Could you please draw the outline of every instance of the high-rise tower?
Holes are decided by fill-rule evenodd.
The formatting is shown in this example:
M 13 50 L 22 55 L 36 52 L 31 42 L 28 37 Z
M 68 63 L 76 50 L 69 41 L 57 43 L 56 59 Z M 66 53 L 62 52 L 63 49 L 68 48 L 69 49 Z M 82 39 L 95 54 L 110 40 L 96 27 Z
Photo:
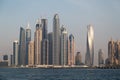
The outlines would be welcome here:
M 35 65 L 40 65 L 41 63 L 41 52 L 42 38 L 42 32 L 41 21 L 38 19 L 36 26 L 36 29 L 34 37 L 35 43 Z
M 72 66 L 73 65 L 75 64 L 75 56 L 74 58 L 75 50 L 75 43 L 73 34 L 71 34 L 69 35 L 68 46 L 68 65 Z
M 113 66 L 115 55 L 115 45 L 114 44 L 116 43 L 112 40 L 108 42 L 108 58 L 111 66 L 112 64 Z
M 28 23 L 26 30 L 26 65 L 28 65 L 28 45 L 31 40 L 31 30 L 29 25 Z
M 94 62 L 94 31 L 92 25 L 88 25 L 87 28 L 87 47 L 86 58 L 85 62 L 87 66 L 93 66 Z
M 120 41 L 117 41 L 115 44 L 115 64 L 120 65 Z
M 49 65 L 52 65 L 53 63 L 53 32 L 49 32 L 51 33 L 48 33 L 49 46 L 49 54 L 48 61 Z
M 28 45 L 28 66 L 32 67 L 33 65 L 34 67 L 34 41 L 30 41 Z
M 60 25 L 59 18 L 58 14 L 55 14 L 53 20 L 53 65 L 60 65 Z
M 48 65 L 48 56 L 49 48 L 49 44 L 48 39 L 43 39 L 42 42 L 42 49 L 41 60 L 41 64 L 44 65 Z
M 18 66 L 18 41 L 17 40 L 13 42 L 13 62 L 14 66 Z
M 48 65 L 48 49 L 49 51 L 48 47 L 49 48 L 48 44 L 49 44 L 47 32 L 48 31 L 47 28 L 48 23 L 47 19 L 41 19 L 42 29 L 42 47 L 41 60 L 41 64 Z
M 64 66 L 64 65 L 68 65 L 68 37 L 67 30 L 63 27 L 62 26 L 61 31 L 60 41 L 61 45 L 60 43 L 61 46 L 60 51 L 61 52 L 60 57 L 60 64 Z
M 25 29 L 21 27 L 20 26 L 20 31 L 19 44 L 19 56 L 18 54 L 19 58 L 18 56 L 19 60 L 18 58 L 19 64 L 20 65 L 25 65 L 25 60 L 26 56 L 25 58 L 26 52 L 26 46 L 25 33 Z

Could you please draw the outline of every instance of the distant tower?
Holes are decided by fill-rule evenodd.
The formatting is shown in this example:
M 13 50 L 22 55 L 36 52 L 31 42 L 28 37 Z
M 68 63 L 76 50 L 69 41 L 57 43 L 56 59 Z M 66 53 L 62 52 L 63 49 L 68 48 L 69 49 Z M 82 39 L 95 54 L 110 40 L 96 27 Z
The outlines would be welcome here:
M 34 41 L 30 41 L 28 45 L 28 66 L 34 66 Z
M 75 55 L 74 57 L 75 51 L 75 44 L 74 37 L 71 33 L 69 36 L 68 45 L 68 65 L 74 65 L 75 63 Z
M 10 55 L 10 66 L 14 66 L 13 55 Z
M 19 45 L 17 40 L 13 42 L 13 63 L 16 67 L 18 64 L 18 48 L 19 50 L 18 45 Z
M 77 52 L 75 59 L 75 64 L 77 65 L 81 65 L 82 63 L 82 57 L 80 52 Z
M 102 49 L 100 49 L 98 53 L 98 64 L 99 66 L 103 66 L 104 62 L 104 57 Z
M 58 14 L 55 14 L 53 20 L 53 65 L 60 65 L 60 25 L 59 18 Z
M 49 65 L 51 65 L 53 64 L 52 60 L 53 62 L 53 33 L 51 32 L 49 33 L 48 34 L 49 46 L 49 59 L 48 57 L 49 61 L 48 59 Z
M 115 42 L 112 40 L 108 42 L 108 59 L 110 63 L 110 65 L 113 65 L 114 61 L 115 51 L 115 44 L 114 46 Z
M 31 30 L 29 25 L 28 23 L 26 30 L 26 65 L 28 65 L 28 45 L 31 40 Z
M 42 38 L 42 32 L 41 21 L 38 19 L 36 26 L 36 29 L 34 37 L 35 43 L 35 65 L 40 65 L 41 63 L 41 52 Z
M 68 65 L 68 34 L 66 29 L 62 26 L 61 31 L 61 35 L 60 39 L 61 43 L 60 41 L 61 45 L 61 51 L 60 49 L 61 55 L 60 53 L 61 60 L 60 58 L 61 62 L 60 60 L 61 63 L 59 64 L 64 65 Z
M 26 58 L 25 60 L 26 56 L 25 58 L 26 50 L 26 46 L 25 33 L 25 29 L 21 27 L 20 26 L 20 31 L 19 44 L 19 56 L 18 54 L 19 58 L 18 56 L 19 60 L 18 58 L 19 64 L 20 65 L 25 65 L 25 62 Z
M 119 64 L 120 66 L 120 42 L 118 41 L 116 42 L 115 43 L 115 64 L 118 65 Z
M 94 62 L 94 31 L 92 26 L 90 25 L 88 25 L 87 28 L 87 49 L 86 58 L 85 62 L 87 66 L 93 66 Z

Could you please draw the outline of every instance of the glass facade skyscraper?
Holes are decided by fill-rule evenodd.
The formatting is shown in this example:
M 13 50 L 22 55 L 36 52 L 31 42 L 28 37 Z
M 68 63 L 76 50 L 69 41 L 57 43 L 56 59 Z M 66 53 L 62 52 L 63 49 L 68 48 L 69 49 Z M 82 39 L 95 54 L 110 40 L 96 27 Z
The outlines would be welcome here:
M 75 43 L 73 34 L 71 34 L 69 35 L 68 46 L 68 65 L 72 66 L 73 65 L 75 64 L 75 59 L 74 54 L 75 56 Z
M 42 46 L 41 48 L 42 44 L 42 31 L 41 22 L 42 21 L 38 20 L 36 25 L 36 29 L 34 37 L 35 45 L 35 65 L 41 65 L 41 53 L 42 51 L 41 50 Z
M 31 30 L 29 25 L 28 23 L 26 30 L 26 65 L 28 65 L 28 45 L 31 40 Z
M 93 66 L 94 62 L 94 31 L 92 25 L 88 25 L 87 28 L 87 49 L 85 62 L 87 66 Z
M 17 40 L 13 42 L 13 62 L 14 66 L 18 66 L 18 48 L 19 50 L 18 45 L 19 45 Z
M 51 33 L 48 33 L 49 46 L 49 56 L 48 61 L 49 65 L 52 65 L 53 63 L 53 32 L 49 32 Z
M 53 65 L 60 65 L 60 25 L 59 18 L 58 14 L 55 14 L 53 20 Z
M 44 65 L 48 65 L 48 58 L 49 54 L 48 56 L 49 48 L 48 50 L 49 46 L 49 41 L 47 39 L 43 39 L 42 42 L 42 49 L 41 60 L 41 64 Z
M 60 52 L 61 52 L 60 56 L 60 65 L 64 65 L 62 66 L 67 65 L 68 65 L 68 35 L 67 31 L 63 26 L 61 29 L 60 44 L 61 42 L 60 46 L 61 44 Z
M 46 65 L 48 65 L 48 55 L 49 47 L 48 34 L 47 35 L 48 29 L 47 31 L 48 20 L 46 19 L 41 19 L 42 29 L 42 47 L 41 60 L 41 64 Z
M 19 65 L 25 65 L 26 56 L 25 58 L 26 52 L 26 46 L 25 33 L 25 29 L 21 27 L 20 26 L 20 31 L 19 44 L 19 56 L 18 54 L 19 58 L 18 56 L 19 60 L 18 58 Z

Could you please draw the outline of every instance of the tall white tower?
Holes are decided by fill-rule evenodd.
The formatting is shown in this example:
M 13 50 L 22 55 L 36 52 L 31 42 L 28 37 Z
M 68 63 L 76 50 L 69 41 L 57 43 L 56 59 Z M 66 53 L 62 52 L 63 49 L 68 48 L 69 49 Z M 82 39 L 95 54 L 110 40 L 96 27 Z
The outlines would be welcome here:
M 61 51 L 60 58 L 61 56 L 60 60 L 60 64 L 64 66 L 64 65 L 68 65 L 68 36 L 67 31 L 62 25 L 61 32 L 61 37 L 60 38 L 61 46 L 60 53 Z
M 87 45 L 86 58 L 85 62 L 87 66 L 93 66 L 94 62 L 94 31 L 92 25 L 88 25 L 87 28 Z
M 60 65 L 60 25 L 59 18 L 58 14 L 55 14 L 53 20 L 53 65 Z

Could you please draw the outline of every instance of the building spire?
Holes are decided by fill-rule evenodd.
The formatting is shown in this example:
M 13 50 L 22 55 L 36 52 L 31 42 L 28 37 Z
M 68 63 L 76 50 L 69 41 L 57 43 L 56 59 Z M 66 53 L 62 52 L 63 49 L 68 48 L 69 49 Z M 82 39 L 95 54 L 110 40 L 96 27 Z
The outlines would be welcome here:
M 28 21 L 28 23 L 26 29 L 30 29 L 30 25 Z

